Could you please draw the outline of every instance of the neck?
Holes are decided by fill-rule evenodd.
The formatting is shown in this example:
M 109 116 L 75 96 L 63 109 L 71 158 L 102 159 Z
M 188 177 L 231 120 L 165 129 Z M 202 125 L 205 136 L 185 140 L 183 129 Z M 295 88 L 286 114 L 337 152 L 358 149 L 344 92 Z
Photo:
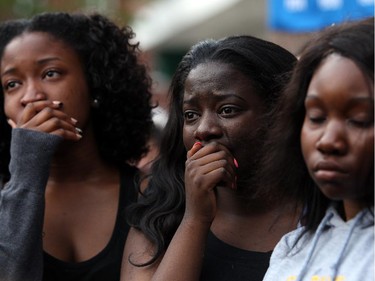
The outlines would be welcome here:
M 344 215 L 343 219 L 346 221 L 347 221 L 353 218 L 366 207 L 366 203 L 362 200 L 355 200 L 351 199 L 353 200 L 344 200 L 343 203 Z
M 268 198 L 264 198 L 258 197 L 250 199 L 245 197 L 240 193 L 235 190 L 230 189 L 225 187 L 217 187 L 217 204 L 219 211 L 227 214 L 231 214 L 233 216 L 242 216 L 255 215 L 257 216 L 268 212 L 275 207 L 274 202 L 270 203 Z
M 250 201 L 240 197 L 235 191 L 223 188 L 218 191 L 218 209 L 217 214 L 213 222 L 211 229 L 218 238 L 231 245 L 239 248 L 251 251 L 267 252 L 272 250 L 283 235 L 296 228 L 300 213 L 300 209 L 294 201 L 288 204 L 277 201 L 266 204 L 266 200 L 262 198 L 257 198 Z
M 103 171 L 108 171 L 113 169 L 100 158 L 99 152 L 92 132 L 87 131 L 81 140 L 77 142 L 71 142 L 67 141 L 63 142 L 55 154 L 51 165 L 49 183 L 53 183 L 58 184 L 58 183 L 65 184 L 69 182 L 78 182 L 94 180 L 103 174 Z

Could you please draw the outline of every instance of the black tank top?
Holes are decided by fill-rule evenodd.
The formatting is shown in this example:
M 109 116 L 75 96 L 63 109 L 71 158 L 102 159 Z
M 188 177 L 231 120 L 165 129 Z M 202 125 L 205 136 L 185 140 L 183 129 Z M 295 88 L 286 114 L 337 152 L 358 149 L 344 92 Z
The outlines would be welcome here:
M 45 252 L 44 253 L 44 273 L 43 280 L 46 281 L 102 281 L 116 281 L 120 280 L 121 265 L 125 241 L 129 230 L 129 226 L 126 222 L 125 217 L 125 208 L 131 203 L 136 201 L 137 195 L 135 184 L 135 179 L 136 169 L 127 166 L 121 173 L 119 204 L 118 208 L 116 221 L 113 233 L 109 242 L 105 248 L 95 256 L 86 261 L 75 263 L 66 262 L 59 260 Z
M 200 280 L 205 281 L 262 281 L 269 265 L 269 262 L 272 252 L 256 252 L 248 251 L 231 246 L 218 239 L 212 232 L 209 232 L 208 238 L 206 246 L 204 260 L 201 273 Z

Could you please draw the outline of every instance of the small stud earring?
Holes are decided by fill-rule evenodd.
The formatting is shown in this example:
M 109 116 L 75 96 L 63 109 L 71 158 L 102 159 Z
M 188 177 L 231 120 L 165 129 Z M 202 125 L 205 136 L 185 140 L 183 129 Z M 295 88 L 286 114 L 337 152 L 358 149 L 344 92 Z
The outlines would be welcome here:
M 92 102 L 92 107 L 95 108 L 99 108 L 100 102 L 99 104 L 99 100 L 95 98 Z

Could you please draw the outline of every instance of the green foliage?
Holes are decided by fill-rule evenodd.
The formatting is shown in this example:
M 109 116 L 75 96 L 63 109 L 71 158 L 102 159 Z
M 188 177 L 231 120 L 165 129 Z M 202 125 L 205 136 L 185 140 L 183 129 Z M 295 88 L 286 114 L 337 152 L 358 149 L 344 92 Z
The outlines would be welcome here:
M 38 0 L 0 0 L 0 20 L 29 17 L 34 14 L 42 11 L 47 10 L 47 5 L 48 1 Z

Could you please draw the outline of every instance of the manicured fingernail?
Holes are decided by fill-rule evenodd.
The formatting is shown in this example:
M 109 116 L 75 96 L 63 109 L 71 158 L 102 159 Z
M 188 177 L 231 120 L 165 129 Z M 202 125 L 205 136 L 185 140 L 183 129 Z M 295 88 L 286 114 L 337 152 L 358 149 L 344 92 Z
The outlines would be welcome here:
M 61 108 L 63 104 L 62 102 L 58 101 L 53 101 L 52 103 L 58 107 L 59 108 Z
M 13 128 L 16 128 L 16 124 L 13 120 L 9 119 L 7 119 L 7 123 Z
M 78 121 L 76 119 L 71 117 L 71 120 L 75 125 Z
M 238 168 L 239 166 L 237 160 L 235 158 L 233 159 L 235 167 Z
M 76 135 L 80 140 L 82 137 L 82 135 L 78 133 Z
M 198 146 L 196 145 L 202 146 L 201 142 L 195 142 L 193 146 Z
M 82 135 L 82 130 L 80 128 L 76 127 L 75 129 L 78 133 L 78 134 Z

